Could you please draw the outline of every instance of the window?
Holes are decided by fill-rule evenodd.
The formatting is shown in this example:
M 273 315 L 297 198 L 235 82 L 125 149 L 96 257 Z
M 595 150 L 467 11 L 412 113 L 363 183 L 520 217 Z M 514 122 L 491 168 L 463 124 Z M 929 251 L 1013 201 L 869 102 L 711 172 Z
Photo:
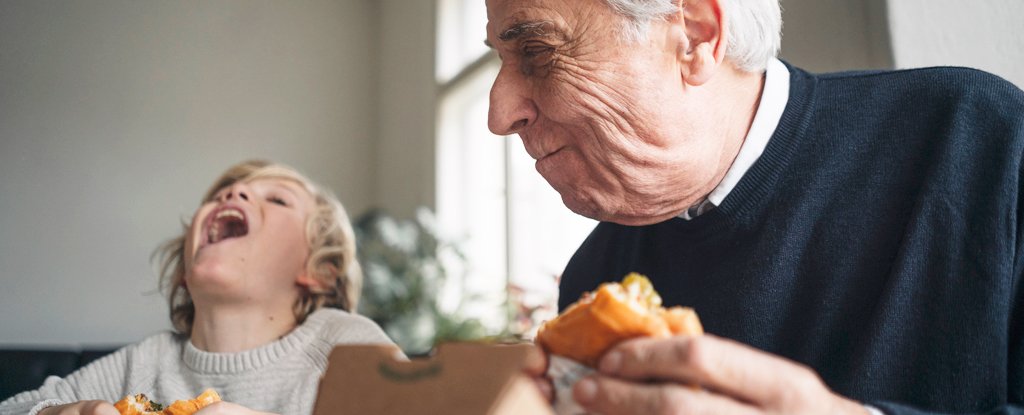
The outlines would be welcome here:
M 553 307 L 557 296 L 556 280 L 573 253 L 597 222 L 568 211 L 559 196 L 536 171 L 518 136 L 499 137 L 489 132 L 487 126 L 489 91 L 499 67 L 497 56 L 484 45 L 486 14 L 484 2 L 479 0 L 439 0 L 437 76 L 441 91 L 438 115 L 438 180 L 437 211 L 439 224 L 459 239 L 468 263 L 467 291 L 504 301 L 509 284 L 523 288 L 522 302 L 531 307 L 543 305 Z M 493 326 L 505 324 L 506 317 L 492 307 L 471 311 Z M 553 308 L 543 311 L 553 315 Z

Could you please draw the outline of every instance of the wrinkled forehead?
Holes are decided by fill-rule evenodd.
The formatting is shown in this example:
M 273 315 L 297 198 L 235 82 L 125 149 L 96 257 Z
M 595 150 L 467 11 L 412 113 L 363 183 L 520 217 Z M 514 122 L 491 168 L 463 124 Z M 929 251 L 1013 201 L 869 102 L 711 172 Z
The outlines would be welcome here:
M 557 1 L 545 0 L 487 0 L 487 13 L 488 19 L 487 26 L 488 38 L 493 42 L 492 38 L 507 37 L 516 30 L 522 30 L 521 27 L 526 26 L 543 24 L 551 28 L 564 28 L 574 6 L 601 0 L 561 0 Z
M 512 47 L 519 41 L 542 38 L 558 43 L 562 42 L 579 41 L 589 36 L 594 36 L 607 30 L 611 25 L 616 24 L 620 18 L 605 0 L 488 0 L 487 44 L 500 50 L 503 46 Z

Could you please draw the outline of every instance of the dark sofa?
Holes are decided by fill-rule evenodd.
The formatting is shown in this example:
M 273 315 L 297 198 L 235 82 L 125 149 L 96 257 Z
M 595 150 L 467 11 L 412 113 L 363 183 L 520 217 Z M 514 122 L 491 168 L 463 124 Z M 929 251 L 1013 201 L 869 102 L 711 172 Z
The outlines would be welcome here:
M 0 402 L 20 392 L 38 388 L 43 382 L 47 376 L 65 376 L 94 360 L 110 353 L 117 348 L 115 348 L 61 349 L 0 348 Z

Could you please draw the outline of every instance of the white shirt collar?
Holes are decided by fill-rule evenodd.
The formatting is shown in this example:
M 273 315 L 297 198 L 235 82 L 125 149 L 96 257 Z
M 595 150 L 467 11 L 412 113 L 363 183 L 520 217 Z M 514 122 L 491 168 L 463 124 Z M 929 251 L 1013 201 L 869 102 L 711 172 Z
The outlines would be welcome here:
M 753 121 L 736 158 L 721 182 L 710 192 L 706 199 L 698 203 L 681 213 L 678 217 L 689 220 L 720 205 L 763 152 L 776 129 L 789 99 L 790 74 L 787 67 L 777 59 L 773 58 L 767 66 L 763 91 Z

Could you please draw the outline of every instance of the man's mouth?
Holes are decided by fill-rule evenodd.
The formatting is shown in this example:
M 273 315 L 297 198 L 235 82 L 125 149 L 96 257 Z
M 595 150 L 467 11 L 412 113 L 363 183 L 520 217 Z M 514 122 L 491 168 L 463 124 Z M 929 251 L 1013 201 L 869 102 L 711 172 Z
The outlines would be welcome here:
M 209 245 L 218 243 L 227 239 L 241 237 L 247 235 L 248 231 L 248 225 L 245 213 L 241 210 L 235 207 L 225 206 L 216 210 L 210 214 L 210 218 L 207 223 L 205 244 Z
M 548 158 L 562 151 L 565 147 L 560 147 L 536 159 L 538 162 Z

